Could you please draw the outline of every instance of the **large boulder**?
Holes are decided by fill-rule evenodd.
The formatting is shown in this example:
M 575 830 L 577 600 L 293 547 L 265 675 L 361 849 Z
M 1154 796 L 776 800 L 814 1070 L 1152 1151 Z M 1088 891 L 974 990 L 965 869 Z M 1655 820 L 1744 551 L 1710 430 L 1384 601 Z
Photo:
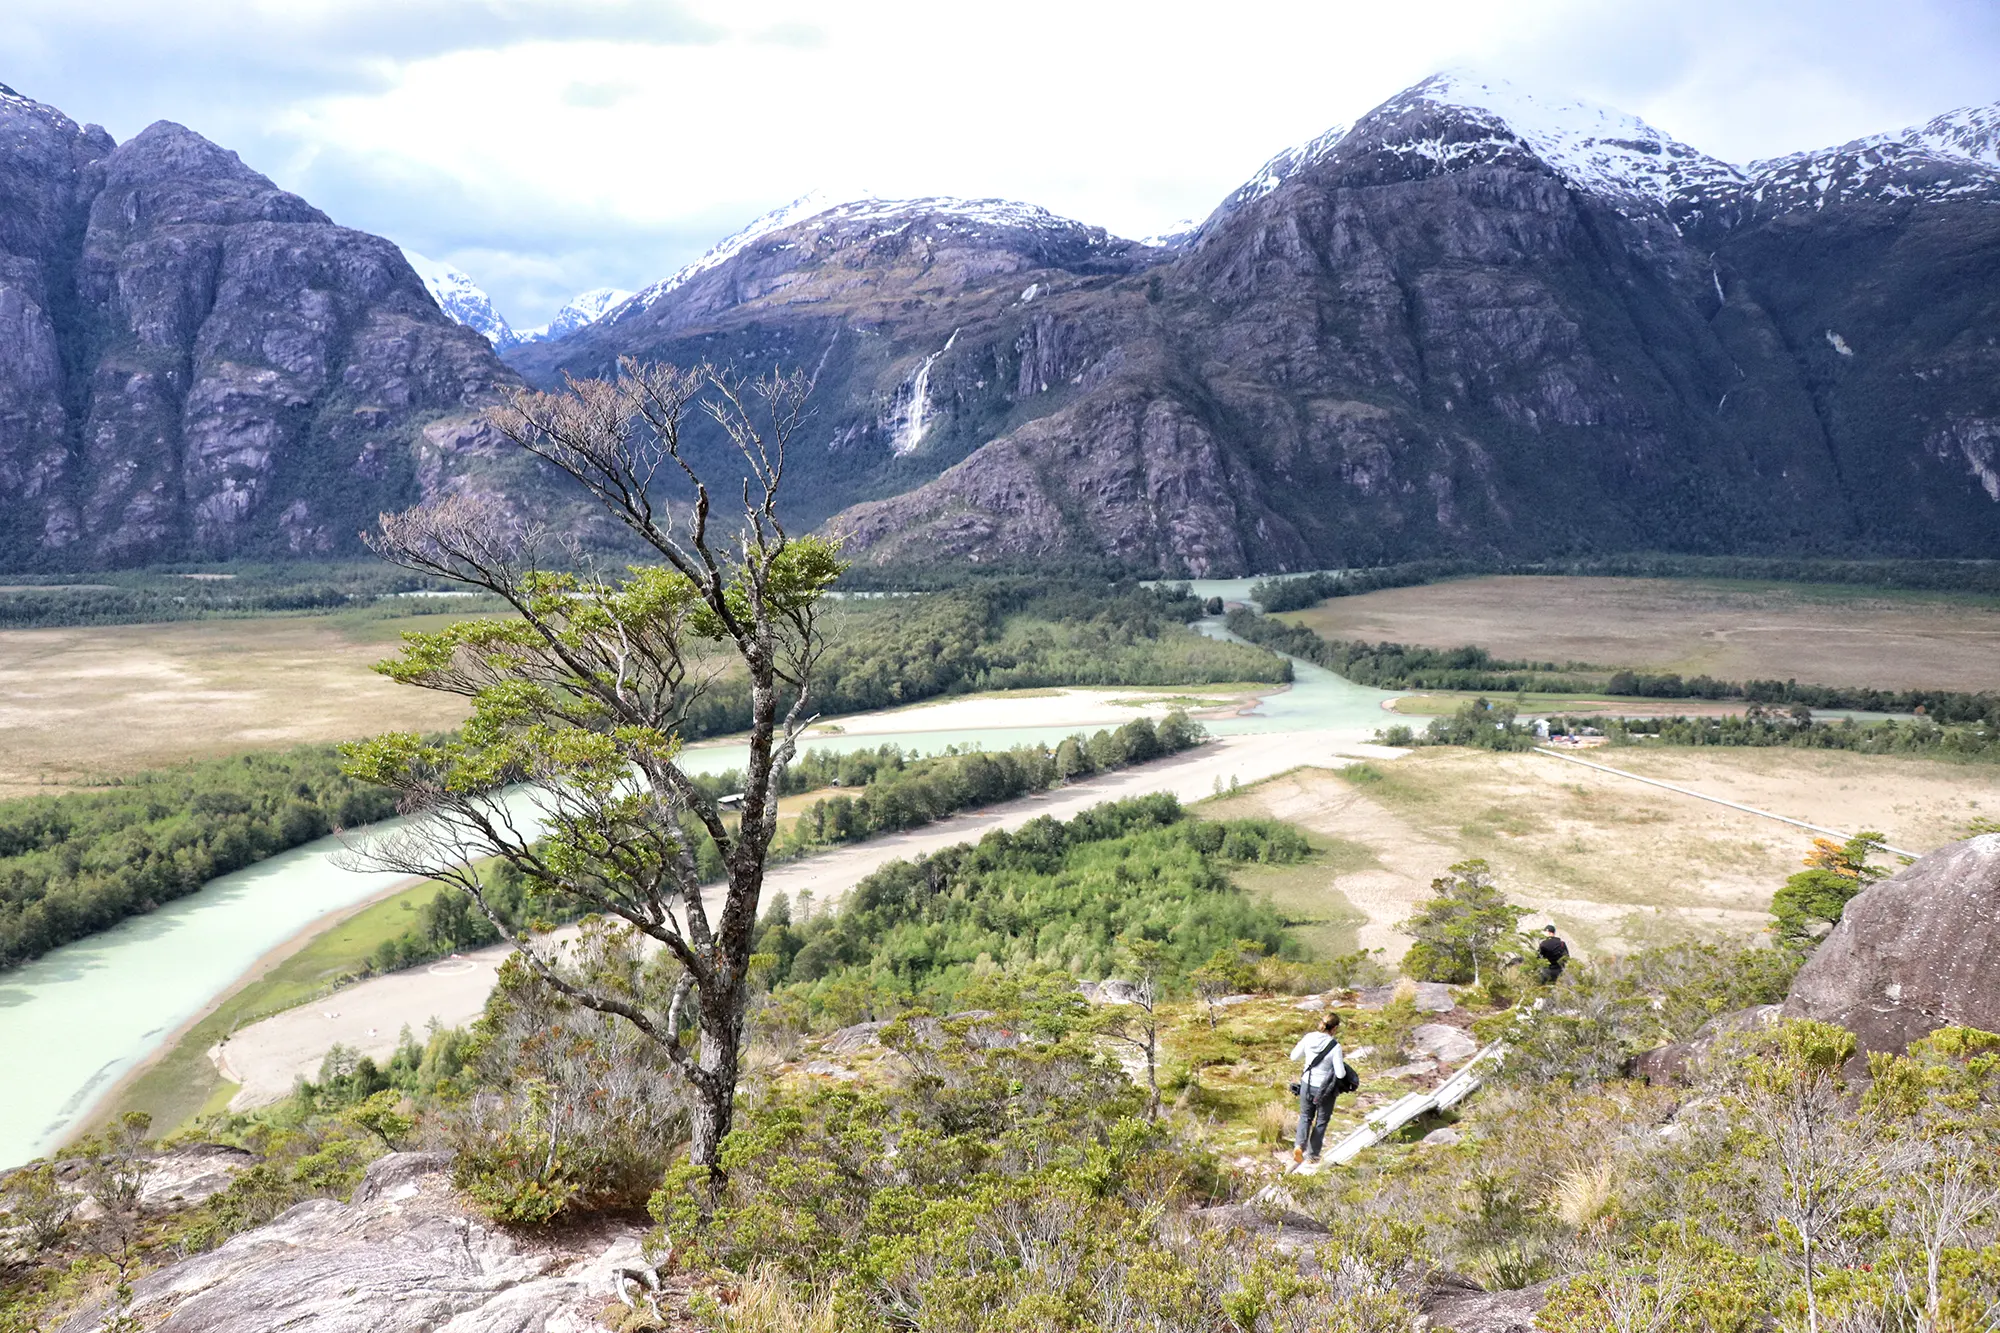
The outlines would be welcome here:
M 1848 903 L 1842 919 L 1796 977 L 1784 1008 L 1785 1017 L 1815 1019 L 1838 1024 L 1856 1033 L 1861 1051 L 1897 1052 L 1940 1027 L 1954 1024 L 2000 1032 L 2000 834 L 1987 834 L 1934 851 L 1893 877 L 1870 886 Z

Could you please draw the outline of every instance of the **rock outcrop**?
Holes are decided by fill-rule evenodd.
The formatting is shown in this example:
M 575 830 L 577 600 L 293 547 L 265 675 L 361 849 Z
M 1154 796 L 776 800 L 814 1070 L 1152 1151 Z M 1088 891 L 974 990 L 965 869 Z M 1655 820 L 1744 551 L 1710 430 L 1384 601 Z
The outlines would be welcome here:
M 1897 1052 L 1941 1026 L 1958 1025 L 2000 1032 L 2000 834 L 1987 834 L 1934 851 L 1892 877 L 1869 886 L 1848 903 L 1841 920 L 1797 975 L 1783 1010 L 1785 1017 L 1815 1019 L 1841 1025 L 1857 1034 L 1861 1051 Z
M 423 428 L 472 414 L 515 379 L 481 338 L 445 317 L 392 243 L 342 226 L 183 126 L 161 121 L 124 144 L 0 86 L 0 563 L 10 568 L 98 566 L 225 556 L 319 557 L 356 551 L 356 534 L 379 513 L 419 499 Z
M 644 1267 L 637 1231 L 625 1227 L 555 1245 L 525 1243 L 465 1214 L 452 1198 L 443 1154 L 400 1153 L 376 1161 L 348 1204 L 319 1199 L 299 1205 L 263 1227 L 238 1235 L 219 1247 L 153 1273 L 136 1284 L 129 1314 L 154 1333 L 419 1333 L 448 1328 L 454 1333 L 578 1333 L 603 1327 L 595 1317 L 616 1302 L 613 1285 L 620 1271 Z M 110 1313 L 101 1309 L 81 1314 L 62 1326 L 62 1333 L 96 1333 Z
M 1705 1023 L 1689 1038 L 1641 1053 L 1633 1059 L 1630 1073 L 1655 1085 L 1695 1081 L 1701 1073 L 1708 1057 L 1718 1043 L 1727 1038 L 1754 1032 L 1773 1024 L 1783 1011 L 1780 1004 L 1754 1006 L 1717 1016 Z

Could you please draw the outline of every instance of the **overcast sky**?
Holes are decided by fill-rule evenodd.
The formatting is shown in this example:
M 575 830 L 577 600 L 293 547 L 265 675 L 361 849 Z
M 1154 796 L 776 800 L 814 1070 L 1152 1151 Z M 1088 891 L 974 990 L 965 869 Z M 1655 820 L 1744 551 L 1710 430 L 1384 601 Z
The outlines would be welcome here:
M 1531 88 L 1607 101 L 1714 155 L 1741 162 L 1911 124 L 1960 105 L 2000 101 L 2000 4 L 1993 0 L 1600 0 L 1490 0 L 1113 3 L 1073 0 L 0 0 L 0 81 L 126 139 L 159 118 L 190 125 L 334 216 L 466 269 L 517 326 L 541 323 L 572 293 L 599 284 L 635 288 L 670 271 L 758 214 L 809 190 L 1010 197 L 1138 237 L 1201 214 L 1275 151 L 1356 116 L 1439 68 L 1467 64 Z

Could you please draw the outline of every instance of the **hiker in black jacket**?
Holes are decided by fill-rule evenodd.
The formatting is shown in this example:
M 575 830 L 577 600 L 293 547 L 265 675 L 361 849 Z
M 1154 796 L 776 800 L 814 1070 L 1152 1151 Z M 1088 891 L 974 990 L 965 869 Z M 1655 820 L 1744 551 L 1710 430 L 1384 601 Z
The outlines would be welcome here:
M 1570 950 L 1567 944 L 1557 932 L 1557 927 L 1552 923 L 1546 927 L 1545 936 L 1538 946 L 1537 952 L 1543 963 L 1541 980 L 1546 984 L 1552 984 L 1559 979 L 1565 967 Z

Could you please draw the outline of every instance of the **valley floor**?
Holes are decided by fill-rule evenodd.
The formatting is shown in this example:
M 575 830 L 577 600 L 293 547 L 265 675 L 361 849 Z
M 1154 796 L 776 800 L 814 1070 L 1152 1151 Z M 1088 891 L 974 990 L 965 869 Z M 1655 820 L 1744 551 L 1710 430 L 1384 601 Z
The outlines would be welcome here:
M 766 888 L 824 911 L 875 869 L 1047 815 L 1061 820 L 1103 800 L 1170 790 L 1218 819 L 1262 815 L 1289 821 L 1312 836 L 1321 854 L 1305 865 L 1245 871 L 1245 889 L 1268 895 L 1325 955 L 1362 947 L 1398 957 L 1408 941 L 1396 929 L 1451 864 L 1477 856 L 1490 861 L 1509 897 L 1557 923 L 1581 954 L 1618 951 L 1689 937 L 1752 936 L 1764 931 L 1770 895 L 1798 865 L 1812 835 L 1775 822 L 1539 755 L 1427 748 L 1402 755 L 1328 734 L 1227 737 L 1185 755 L 823 854 L 773 870 Z M 1776 813 L 1844 829 L 1876 828 L 1896 844 L 1923 852 L 1959 837 L 1969 820 L 2000 811 L 2000 784 L 1990 767 L 1835 752 L 1617 748 L 1592 755 L 1613 765 Z M 450 1027 L 478 1016 L 507 945 L 371 980 L 244 1028 L 211 1053 L 222 1079 L 241 1085 L 231 1104 L 237 1110 L 278 1100 L 337 1042 L 385 1061 L 405 1023 L 418 1032 L 431 1017 Z M 1219 795 L 1233 781 L 1256 786 Z
M 1254 783 L 1304 763 L 1336 763 L 1371 758 L 1379 762 L 1397 753 L 1333 733 L 1224 737 L 1179 756 L 1104 775 L 1057 790 L 963 814 L 920 829 L 837 849 L 773 869 L 766 879 L 766 901 L 783 892 L 797 905 L 808 894 L 815 912 L 830 908 L 861 880 L 892 860 L 912 858 L 1045 816 L 1060 820 L 1105 801 L 1163 791 L 1193 803 L 1237 783 Z M 315 1075 L 328 1048 L 338 1043 L 385 1062 L 404 1023 L 419 1032 L 432 1017 L 447 1027 L 470 1022 L 481 1011 L 499 965 L 511 946 L 500 945 L 428 966 L 373 978 L 241 1029 L 211 1053 L 223 1079 L 241 1085 L 230 1104 L 236 1110 L 276 1101 L 289 1094 L 297 1077 Z
M 1603 667 L 1709 675 L 1728 680 L 1791 678 L 1821 685 L 1948 689 L 1973 692 L 2000 688 L 2000 600 L 1973 594 L 1916 593 L 1870 588 L 1709 580 L 1492 575 L 1329 599 L 1307 610 L 1282 615 L 1329 638 L 1395 642 L 1444 649 L 1476 644 L 1500 659 L 1590 663 Z

